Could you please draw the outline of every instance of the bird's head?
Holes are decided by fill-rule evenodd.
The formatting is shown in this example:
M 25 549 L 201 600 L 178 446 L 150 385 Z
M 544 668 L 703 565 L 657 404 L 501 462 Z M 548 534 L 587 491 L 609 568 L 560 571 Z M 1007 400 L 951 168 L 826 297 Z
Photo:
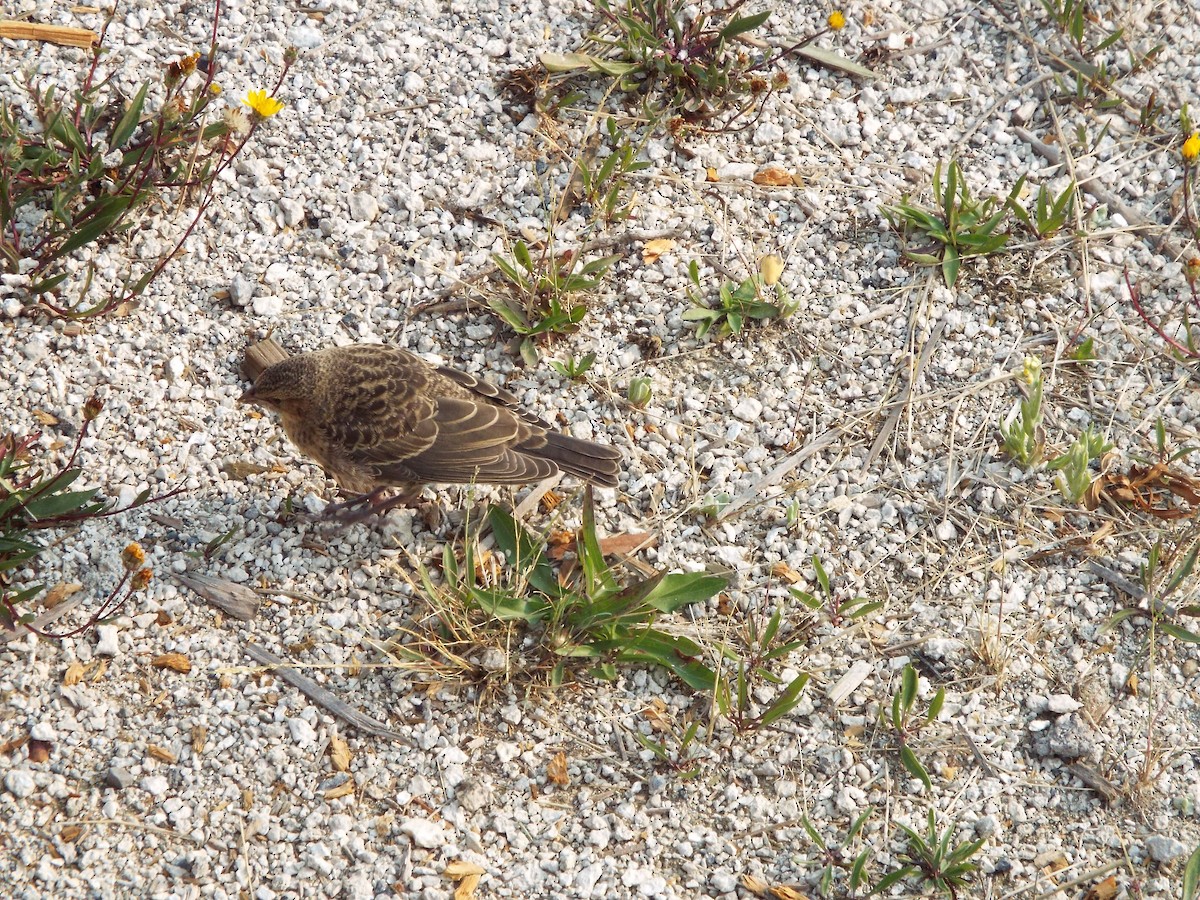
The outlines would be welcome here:
M 269 367 L 260 374 L 253 386 L 239 397 L 238 403 L 250 403 L 279 411 L 301 404 L 311 398 L 315 390 L 316 372 L 311 361 L 303 356 L 290 358 Z

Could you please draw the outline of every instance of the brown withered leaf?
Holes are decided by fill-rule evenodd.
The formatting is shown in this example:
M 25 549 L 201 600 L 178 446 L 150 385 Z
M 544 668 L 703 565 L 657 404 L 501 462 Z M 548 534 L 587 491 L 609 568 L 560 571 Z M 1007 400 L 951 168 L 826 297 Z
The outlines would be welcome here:
M 0 744 L 0 754 L 9 754 L 14 752 L 22 747 L 28 742 L 29 738 L 28 734 L 23 734 Z
M 1184 473 L 1173 470 L 1167 463 L 1159 462 L 1147 466 L 1131 465 L 1127 473 L 1105 472 L 1094 481 L 1085 499 L 1088 508 L 1094 508 L 1103 500 L 1130 505 L 1158 519 L 1175 520 L 1191 516 L 1200 502 L 1200 482 Z
M 44 608 L 51 609 L 57 606 L 66 598 L 82 589 L 82 584 L 74 583 L 59 582 L 49 589 L 42 599 L 42 604 Z
M 649 533 L 629 532 L 598 539 L 601 553 L 606 556 L 617 554 L 628 554 L 655 544 L 657 540 L 656 536 Z M 554 544 L 547 549 L 547 556 L 553 560 L 560 560 L 569 552 L 574 552 L 576 548 L 576 540 L 572 540 L 564 544 Z
M 654 698 L 649 705 L 642 710 L 642 714 L 654 731 L 665 732 L 670 730 L 673 720 L 669 714 L 667 705 L 660 699 Z
M 59 424 L 59 420 L 52 414 L 46 411 L 39 409 L 34 409 L 31 413 L 43 426 L 53 426 Z
M 743 888 L 758 896 L 765 896 L 770 886 L 764 881 L 754 876 L 743 874 L 741 881 Z
M 710 183 L 716 183 L 720 181 L 720 179 L 716 168 L 711 167 L 707 167 L 705 171 L 706 177 L 706 181 Z
M 243 481 L 250 477 L 271 471 L 272 466 L 240 460 L 232 460 L 222 465 L 222 471 L 235 480 Z
M 1111 900 L 1117 895 L 1119 888 L 1118 882 L 1115 875 L 1109 875 L 1107 878 L 1091 886 L 1084 896 L 1084 900 Z
M 791 187 L 797 184 L 792 174 L 781 166 L 773 165 L 766 165 L 756 171 L 752 179 L 754 184 L 765 186 Z
M 808 895 L 804 894 L 790 885 L 778 885 L 770 888 L 770 895 L 778 900 L 809 900 Z
M 326 791 L 323 796 L 328 800 L 335 799 L 353 794 L 356 788 L 355 782 L 353 778 L 349 778 L 344 782 Z
M 86 674 L 86 667 L 77 660 L 71 663 L 64 674 L 62 682 L 62 686 L 72 686 L 81 682 Z
M 177 756 L 169 750 L 163 747 L 153 744 L 148 744 L 146 752 L 148 756 L 166 763 L 173 763 L 177 762 Z
M 646 241 L 642 251 L 643 262 L 649 264 L 655 262 L 666 252 L 672 249 L 676 246 L 676 241 L 669 238 L 657 238 Z
M 458 882 L 454 895 L 454 900 L 472 900 L 476 889 L 485 870 L 475 864 L 463 861 L 455 861 L 447 864 L 443 872 L 445 877 Z
M 82 833 L 82 827 L 77 825 L 69 825 L 63 827 L 58 834 L 59 839 L 65 843 L 72 843 L 76 841 Z
M 352 756 L 346 741 L 336 734 L 330 738 L 329 751 L 330 760 L 335 771 L 342 772 L 348 771 Z
M 779 561 L 772 565 L 770 571 L 771 575 L 782 579 L 790 584 L 795 584 L 803 580 L 801 575 L 793 569 L 785 562 Z
M 194 754 L 201 754 L 205 748 L 207 736 L 207 727 L 201 724 L 193 725 L 191 732 L 191 746 Z
M 569 784 L 569 778 L 567 766 L 567 757 L 565 752 L 560 751 L 551 759 L 547 766 L 547 777 L 550 783 L 561 786 L 565 786 Z
M 191 665 L 190 661 L 184 654 L 178 653 L 165 653 L 156 657 L 151 661 L 151 665 L 157 668 L 166 669 L 170 669 L 185 674 L 191 672 Z

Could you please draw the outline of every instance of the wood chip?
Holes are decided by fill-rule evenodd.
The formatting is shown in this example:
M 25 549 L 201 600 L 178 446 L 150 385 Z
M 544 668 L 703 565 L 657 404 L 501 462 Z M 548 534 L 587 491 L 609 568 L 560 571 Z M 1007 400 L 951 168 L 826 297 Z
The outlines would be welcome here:
M 89 48 L 99 40 L 99 36 L 92 30 L 72 27 L 10 21 L 0 21 L 0 39 L 31 40 L 72 47 Z
M 330 738 L 329 753 L 331 763 L 334 769 L 339 772 L 344 772 L 348 771 L 352 756 L 346 741 L 336 734 Z
M 153 744 L 147 744 L 147 755 L 162 762 L 170 763 L 174 763 L 178 761 L 177 756 L 166 748 Z
M 560 751 L 551 759 L 547 766 L 547 777 L 550 783 L 560 786 L 565 786 L 570 783 L 567 759 L 565 752 Z
M 255 618 L 261 599 L 255 591 L 240 584 L 218 577 L 193 573 L 186 575 L 175 575 L 176 580 L 231 617 L 240 621 L 250 621 Z
M 247 347 L 241 369 L 243 377 L 253 383 L 265 369 L 288 358 L 289 354 L 271 337 L 263 341 Z

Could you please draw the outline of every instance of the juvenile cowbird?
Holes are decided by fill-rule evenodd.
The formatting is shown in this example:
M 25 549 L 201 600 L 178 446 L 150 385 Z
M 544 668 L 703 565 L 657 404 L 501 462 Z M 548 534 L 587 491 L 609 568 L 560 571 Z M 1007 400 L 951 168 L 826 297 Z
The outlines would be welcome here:
M 425 483 L 475 482 L 494 484 L 521 484 L 537 481 L 562 471 L 602 486 L 616 486 L 621 455 L 615 448 L 558 433 L 541 419 L 517 408 L 514 395 L 488 382 L 449 367 L 431 365 L 408 351 L 384 345 L 360 344 L 295 355 L 264 368 L 240 400 L 278 411 L 287 435 L 300 451 L 317 461 L 344 491 L 362 496 L 347 506 L 366 502 L 376 511 L 414 500 Z M 378 502 L 387 488 L 399 488 L 398 494 L 384 504 Z

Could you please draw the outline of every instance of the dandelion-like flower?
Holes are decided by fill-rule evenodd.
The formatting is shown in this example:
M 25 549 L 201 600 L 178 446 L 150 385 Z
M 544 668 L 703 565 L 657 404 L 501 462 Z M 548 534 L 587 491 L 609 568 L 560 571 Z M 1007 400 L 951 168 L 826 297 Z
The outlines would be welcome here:
M 233 107 L 225 110 L 222 117 L 223 123 L 230 133 L 238 135 L 244 135 L 248 133 L 250 129 L 250 123 L 248 117 L 240 108 Z
M 839 10 L 835 10 L 829 14 L 827 21 L 828 27 L 835 31 L 841 30 L 846 24 L 846 19 L 843 13 Z
M 1194 132 L 1184 141 L 1181 152 L 1184 160 L 1189 163 L 1194 162 L 1200 154 L 1200 132 Z
M 143 548 L 137 542 L 132 542 L 126 546 L 121 555 L 122 562 L 124 566 L 128 571 L 133 572 L 139 569 L 143 565 L 145 558 L 145 554 Z
M 275 115 L 284 108 L 284 104 L 273 97 L 269 97 L 263 90 L 249 92 L 242 102 L 253 110 L 259 117 L 268 118 Z
M 153 571 L 149 568 L 141 568 L 133 577 L 130 584 L 130 591 L 137 591 L 145 590 L 149 585 L 153 577 Z

